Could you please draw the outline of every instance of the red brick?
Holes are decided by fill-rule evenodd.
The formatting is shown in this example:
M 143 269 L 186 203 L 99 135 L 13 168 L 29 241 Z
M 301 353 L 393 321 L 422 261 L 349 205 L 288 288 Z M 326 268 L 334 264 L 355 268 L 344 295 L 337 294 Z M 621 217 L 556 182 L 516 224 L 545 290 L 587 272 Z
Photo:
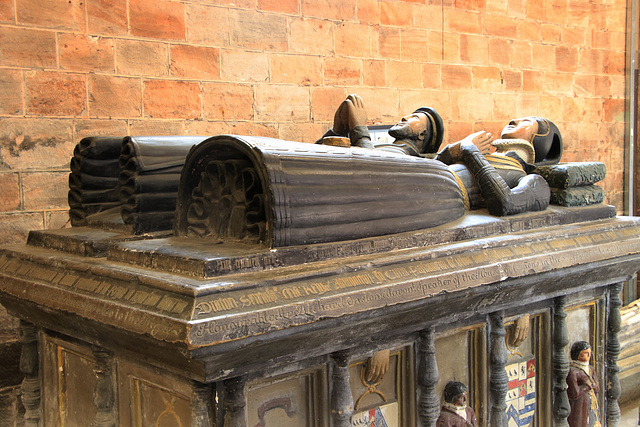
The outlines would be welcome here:
M 551 71 L 555 70 L 555 48 L 553 45 L 539 44 L 532 44 L 533 67 L 539 69 Z
M 481 121 L 481 120 L 490 118 L 493 111 L 493 102 L 490 94 L 477 92 L 461 92 L 452 94 L 452 119 L 470 122 Z
M 574 77 L 572 73 L 546 73 L 545 76 L 544 88 L 545 92 L 551 94 L 573 96 Z
M 582 28 L 570 28 L 566 27 L 561 29 L 561 40 L 563 44 L 575 45 L 582 46 L 585 44 L 586 36 L 586 30 Z
M 517 40 L 513 42 L 511 52 L 512 58 L 511 56 L 512 65 L 520 69 L 527 69 L 532 67 L 533 63 L 532 48 L 530 42 L 526 41 L 517 41 Z
M 293 83 L 303 85 L 319 85 L 322 81 L 321 58 L 317 56 L 289 55 L 271 55 L 271 81 L 275 83 Z
M 402 59 L 407 60 L 413 60 L 422 62 L 426 62 L 428 58 L 428 34 L 426 30 L 406 29 L 401 29 L 401 39 Z
M 47 28 L 76 31 L 85 31 L 85 7 L 82 1 L 39 0 L 15 0 L 18 24 L 24 24 L 37 26 L 41 28 Z
M 452 33 L 448 32 L 444 34 L 438 31 L 430 31 L 428 38 L 428 57 L 430 61 L 457 62 L 460 60 L 460 35 L 457 33 Z
M 544 79 L 544 76 L 542 72 L 535 71 L 529 70 L 523 70 L 523 90 L 529 92 L 534 92 L 538 93 L 542 92 Z
M 304 16 L 309 16 L 323 19 L 342 20 L 348 21 L 354 19 L 356 15 L 356 4 L 357 0 L 327 0 L 320 2 L 316 0 L 301 0 L 301 11 Z
M 229 45 L 229 10 L 230 9 L 186 3 L 187 25 L 187 42 L 213 46 L 225 46 Z
M 387 61 L 387 77 L 389 81 L 389 85 L 392 87 L 401 88 L 414 88 L 412 89 L 422 88 L 422 71 L 421 64 L 409 62 Z
M 533 116 L 538 115 L 539 97 L 538 95 L 521 93 L 517 95 L 516 102 L 516 108 L 514 116 L 515 118 L 522 117 Z
M 506 39 L 491 39 L 489 43 L 489 56 L 492 63 L 503 65 L 510 65 L 511 61 L 511 44 L 512 42 Z
M 450 116 L 451 104 L 449 95 L 440 91 L 428 90 L 415 90 L 401 90 L 399 94 L 399 108 L 397 116 L 392 120 L 387 123 L 392 124 L 400 120 L 401 117 L 415 111 L 418 107 L 426 106 L 435 109 L 443 118 L 445 120 Z
M 584 97 L 585 112 L 584 116 L 583 121 L 595 123 L 601 123 L 603 118 L 604 111 L 603 106 L 603 100 L 601 99 Z
M 492 116 L 494 120 L 501 121 L 504 127 L 508 121 L 512 119 L 514 114 L 516 110 L 516 94 L 493 94 L 493 105 Z M 500 133 L 495 133 L 493 138 L 499 138 L 501 133 L 502 129 L 500 129 Z
M 17 214 L 0 214 L 0 240 L 5 244 L 11 244 L 26 243 L 28 232 L 37 229 L 43 229 L 44 225 L 43 217 L 43 213 L 21 213 Z
M 258 8 L 261 10 L 276 12 L 291 14 L 298 14 L 298 6 L 299 0 L 258 0 Z
M 258 123 L 248 122 L 239 122 L 235 123 L 229 123 L 229 133 L 239 135 L 260 136 L 265 137 L 278 138 L 279 136 L 278 131 L 275 124 Z
M 14 18 L 13 1 L 11 0 L 0 0 L 0 22 L 10 23 L 14 22 Z
M 625 104 L 624 99 L 604 99 L 604 105 L 605 121 L 608 122 L 615 122 L 613 121 L 623 122 L 624 120 Z
M 424 88 L 431 88 L 433 89 L 441 87 L 441 78 L 440 65 L 436 64 L 422 64 L 422 82 Z
M 68 172 L 35 172 L 31 173 L 22 173 L 22 184 L 24 196 L 24 206 L 25 210 L 62 209 L 68 207 L 67 195 L 68 193 Z
M 473 89 L 485 92 L 498 92 L 502 90 L 502 85 L 503 77 L 500 69 L 496 67 L 472 67 Z
M 127 0 L 86 0 L 88 23 L 88 29 L 89 33 L 93 33 L 115 35 L 120 35 L 127 34 L 128 29 L 127 16 Z
M 254 94 L 253 87 L 249 85 L 222 83 L 205 83 L 203 86 L 203 93 L 204 115 L 206 119 L 213 120 L 253 120 L 254 116 Z
M 413 5 L 412 11 L 413 17 L 413 28 L 432 30 L 442 30 L 442 17 L 443 9 L 441 5 L 428 2 L 425 4 Z
M 401 116 L 398 107 L 399 97 L 397 89 L 383 88 L 370 88 L 356 87 L 348 91 L 351 93 L 358 93 L 364 99 L 368 115 L 368 123 L 388 124 L 392 124 L 398 121 Z
M 466 10 L 483 11 L 486 5 L 486 0 L 454 0 L 454 7 Z
M 450 121 L 447 123 L 445 123 L 445 139 L 442 144 L 445 145 L 444 143 L 450 143 L 455 142 L 461 140 L 473 132 L 474 128 L 472 124 L 464 122 L 456 122 Z
M 559 26 L 548 24 L 541 24 L 541 41 L 545 43 L 556 44 L 556 45 L 560 44 L 561 40 L 561 29 Z
M 517 37 L 520 39 L 532 41 L 539 41 L 541 32 L 539 23 L 534 21 L 522 20 L 517 23 Z
M 462 90 L 471 88 L 472 78 L 471 67 L 443 64 L 441 68 L 443 87 L 445 89 L 458 89 Z
M 131 34 L 135 36 L 168 40 L 186 40 L 185 19 L 185 13 L 184 4 L 167 0 L 129 0 L 129 22 Z
M 625 87 L 626 79 L 624 75 L 618 76 L 610 76 L 611 86 L 611 96 L 616 97 L 624 97 L 625 93 L 626 85 Z
M 89 115 L 103 117 L 119 117 L 124 118 L 141 117 L 142 113 L 142 91 L 140 78 L 133 78 L 117 77 L 106 75 L 89 75 Z
M 484 33 L 488 35 L 512 38 L 517 34 L 518 27 L 516 22 L 511 18 L 501 15 L 488 14 L 484 16 Z
M 269 78 L 269 59 L 267 53 L 257 52 L 227 51 L 221 51 L 221 75 L 223 80 L 237 82 L 266 82 Z
M 540 96 L 539 101 L 539 110 L 538 112 L 539 116 L 547 118 L 554 122 L 558 126 L 562 127 L 560 122 L 562 119 L 562 97 L 554 96 Z M 565 134 L 564 129 L 560 128 L 563 138 L 566 138 L 565 141 L 571 141 L 570 134 Z
M 308 143 L 313 143 L 321 137 L 326 130 L 327 126 L 323 124 L 311 123 L 286 123 L 279 125 L 278 138 L 288 141 L 292 141 Z
M 378 31 L 374 33 L 374 37 L 377 36 L 377 43 L 378 47 L 377 52 L 380 57 L 387 59 L 400 59 L 402 56 L 400 33 L 399 28 L 381 27 Z
M 449 10 L 445 10 L 445 27 L 448 31 L 452 31 L 464 33 L 469 33 L 482 34 L 483 30 L 481 23 L 481 16 L 479 13 L 456 9 L 451 9 Z
M 0 173 L 0 187 L 2 190 L 0 193 L 0 211 L 5 212 L 18 210 L 21 206 L 20 185 L 19 175 L 16 173 Z
M 380 13 L 379 2 L 376 0 L 357 0 L 357 18 L 359 22 L 374 25 L 380 24 Z
M 59 39 L 60 59 L 60 66 L 67 69 L 79 71 L 96 71 L 113 72 L 115 68 L 115 58 L 113 40 L 99 37 L 82 35 L 83 34 L 66 34 L 61 34 Z
M 611 88 L 611 80 L 609 76 L 603 76 L 595 75 L 594 78 L 594 96 L 605 98 L 610 97 L 612 93 Z
M 56 41 L 54 32 L 6 27 L 0 28 L 0 64 L 4 66 L 15 66 L 52 68 L 56 67 L 57 63 Z
M 525 18 L 527 10 L 526 6 L 527 0 L 507 0 L 507 7 L 508 15 L 514 18 Z M 498 3 L 503 3 L 503 0 L 492 0 Z
M 291 31 L 289 45 L 290 50 L 294 52 L 321 55 L 327 55 L 331 53 L 333 49 L 333 31 L 334 25 L 328 21 L 324 21 L 307 19 L 296 19 L 291 21 Z
M 76 142 L 73 138 L 73 130 L 71 121 L 67 120 L 37 119 L 16 119 L 4 118 L 0 123 L 0 169 L 21 171 L 33 169 L 62 168 L 68 168 L 70 158 Z
M 0 104 L 0 114 L 18 114 L 22 113 L 23 107 L 23 79 L 22 72 L 15 70 L 2 69 L 0 72 L 0 96 L 2 100 Z
M 575 76 L 574 92 L 575 90 L 576 95 L 581 96 L 595 96 L 594 91 L 595 88 L 594 83 L 594 75 L 583 75 L 579 74 Z
M 218 80 L 220 77 L 220 65 L 219 50 L 216 48 L 182 45 L 175 45 L 171 47 L 171 74 L 178 77 L 194 79 L 213 80 Z
M 547 21 L 551 23 L 556 23 L 562 25 L 567 25 L 568 19 L 567 0 L 548 0 L 545 5 Z
M 588 23 L 590 18 L 594 13 L 593 5 L 598 3 L 589 2 L 585 2 L 577 0 L 571 0 L 568 2 L 566 19 L 563 23 L 564 25 L 581 26 L 586 26 Z M 624 16 L 624 13 L 621 14 Z M 624 23 L 621 25 L 624 26 Z
M 119 74 L 158 77 L 167 75 L 169 68 L 169 53 L 167 45 L 161 43 L 131 40 L 116 40 L 116 69 Z
M 185 134 L 185 120 L 131 120 L 129 135 L 181 135 Z
M 611 33 L 603 30 L 602 31 L 594 30 L 592 38 L 593 39 L 592 46 L 595 49 L 605 49 L 607 50 L 611 48 Z
M 578 52 L 577 48 L 570 48 L 562 46 L 558 46 L 555 50 L 556 70 L 558 71 L 571 72 L 576 72 L 578 68 Z
M 340 86 L 351 85 L 358 85 L 363 72 L 363 64 L 362 60 L 337 57 L 328 57 L 325 59 L 324 70 L 324 81 L 325 85 L 336 85 Z
M 149 117 L 160 118 L 169 118 L 192 119 L 201 117 L 201 92 L 199 84 L 194 82 L 163 80 L 148 80 L 144 82 L 144 93 L 143 100 L 145 115 Z
M 365 60 L 363 64 L 363 79 L 364 85 L 368 86 L 383 87 L 387 86 L 386 81 L 386 62 L 378 60 Z
M 545 2 L 541 1 L 526 1 L 526 17 L 531 20 L 538 21 L 546 21 L 545 6 Z
M 488 38 L 485 36 L 481 36 L 469 34 L 460 34 L 460 56 L 462 61 L 477 64 L 488 64 L 489 54 Z
M 256 87 L 256 119 L 259 121 L 272 121 L 278 123 L 292 121 L 297 121 L 308 122 L 310 119 L 310 104 L 309 89 L 297 86 L 277 85 L 260 85 Z
M 266 50 L 284 51 L 288 49 L 287 28 L 287 18 L 283 16 L 270 14 L 266 14 L 253 11 L 235 10 L 230 10 L 230 17 L 231 24 L 230 33 L 230 39 L 231 45 L 253 49 Z
M 312 120 L 315 122 L 329 122 L 333 123 L 334 114 L 340 104 L 346 97 L 346 91 L 341 88 L 319 88 L 312 91 L 311 98 L 311 110 Z
M 88 136 L 124 136 L 129 134 L 127 120 L 114 120 L 110 119 L 106 120 L 88 119 L 86 120 L 78 120 L 74 121 L 74 136 L 72 140 L 77 142 Z
M 503 77 L 506 90 L 511 91 L 516 91 L 522 89 L 522 72 L 518 71 L 504 70 L 503 73 Z
M 229 133 L 236 135 L 262 136 L 266 136 L 268 138 L 278 138 L 278 130 L 275 124 L 260 123 L 244 122 L 238 122 L 236 123 L 230 123 L 229 128 Z
M 27 72 L 26 77 L 25 97 L 26 99 L 27 113 L 37 115 L 70 116 L 78 116 L 86 113 L 86 76 L 79 74 L 61 73 L 53 72 L 42 71 L 38 72 Z
M 337 55 L 362 57 L 369 58 L 371 55 L 371 31 L 370 26 L 366 25 L 352 24 L 343 22 L 335 28 L 334 34 L 335 36 L 335 52 Z
M 233 133 L 228 129 L 230 128 L 229 123 L 225 122 L 218 121 L 192 120 L 184 123 L 184 129 L 183 133 L 186 135 L 207 135 L 212 136 L 224 134 L 228 134 Z
M 59 210 L 49 211 L 45 212 L 45 229 L 55 229 L 70 228 L 71 226 L 69 219 L 69 212 L 67 208 L 63 210 Z
M 576 97 L 562 97 L 562 120 L 569 122 L 581 122 L 584 118 L 585 110 L 584 99 Z
M 412 25 L 413 17 L 413 8 L 408 4 L 399 2 L 381 1 L 380 4 L 380 23 L 383 25 L 401 26 L 408 27 Z
M 604 65 L 603 69 L 604 73 L 609 74 L 623 74 L 625 69 L 625 54 L 623 51 L 619 52 L 607 51 L 609 52 L 604 52 Z

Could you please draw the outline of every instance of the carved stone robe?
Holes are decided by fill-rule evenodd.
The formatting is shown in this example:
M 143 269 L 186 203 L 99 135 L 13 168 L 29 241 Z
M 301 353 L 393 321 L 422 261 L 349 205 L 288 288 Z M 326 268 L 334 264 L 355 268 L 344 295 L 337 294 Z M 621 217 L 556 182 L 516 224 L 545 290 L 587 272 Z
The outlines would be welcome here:
M 477 427 L 478 425 L 475 413 L 473 409 L 468 406 L 466 408 L 466 413 L 467 421 L 462 417 L 451 410 L 443 406 L 441 409 L 441 412 L 436 424 L 436 427 Z
M 588 366 L 588 373 L 582 368 L 572 362 L 569 373 L 567 377 L 567 383 L 568 387 L 567 392 L 571 407 L 571 412 L 567 420 L 570 427 L 597 427 L 601 425 L 598 419 L 597 392 L 599 394 L 599 387 L 595 379 L 595 372 L 592 366 Z

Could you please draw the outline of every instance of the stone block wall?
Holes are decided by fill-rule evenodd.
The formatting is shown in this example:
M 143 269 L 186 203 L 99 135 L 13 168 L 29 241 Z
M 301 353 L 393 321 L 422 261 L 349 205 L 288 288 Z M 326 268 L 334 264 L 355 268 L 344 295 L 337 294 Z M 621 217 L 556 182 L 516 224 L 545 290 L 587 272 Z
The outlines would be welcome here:
M 77 0 L 0 0 L 0 243 L 23 243 L 29 229 L 65 227 L 68 219 L 66 202 L 68 165 L 74 144 L 87 135 L 246 134 L 312 142 L 330 126 L 335 109 L 347 94 L 355 92 L 366 98 L 372 124 L 392 124 L 402 115 L 422 105 L 435 107 L 445 119 L 446 141 L 453 141 L 481 128 L 497 135 L 510 118 L 531 115 L 545 116 L 559 125 L 565 140 L 565 161 L 599 160 L 607 165 L 606 201 L 622 211 L 624 142 L 625 34 L 626 0 Z M 3 337 L 8 352 L 16 342 L 12 334 Z

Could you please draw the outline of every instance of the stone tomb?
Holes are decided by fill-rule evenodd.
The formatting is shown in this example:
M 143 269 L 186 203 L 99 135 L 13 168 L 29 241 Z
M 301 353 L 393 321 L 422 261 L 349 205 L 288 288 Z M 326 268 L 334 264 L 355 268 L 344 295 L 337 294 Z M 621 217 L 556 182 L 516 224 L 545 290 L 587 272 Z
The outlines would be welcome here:
M 601 386 L 600 415 L 604 425 L 614 425 L 619 418 L 617 367 L 621 283 L 636 272 L 640 258 L 640 219 L 616 216 L 613 207 L 600 205 L 573 208 L 553 206 L 544 211 L 500 218 L 476 210 L 442 225 L 400 233 L 288 246 L 243 239 L 198 237 L 179 232 L 174 237 L 146 238 L 121 231 L 88 227 L 32 232 L 27 245 L 4 246 L 0 251 L 0 302 L 22 321 L 25 425 L 108 425 L 279 426 L 436 425 L 444 383 L 453 379 L 465 382 L 481 426 L 561 425 L 569 413 L 565 378 L 568 371 L 568 343 L 587 339 L 594 348 L 594 363 Z M 376 384 L 367 382 L 363 372 L 370 355 L 390 349 L 389 370 Z M 528 314 L 529 335 L 517 348 L 510 345 L 514 323 Z M 262 234 L 267 235 L 271 223 L 267 214 Z

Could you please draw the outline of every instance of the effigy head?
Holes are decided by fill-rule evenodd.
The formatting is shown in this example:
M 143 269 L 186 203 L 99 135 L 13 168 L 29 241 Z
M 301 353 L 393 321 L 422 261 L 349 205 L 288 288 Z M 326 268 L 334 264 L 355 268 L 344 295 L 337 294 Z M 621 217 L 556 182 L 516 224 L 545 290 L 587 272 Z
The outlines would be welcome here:
M 574 342 L 571 348 L 570 353 L 571 360 L 578 361 L 584 361 L 588 362 L 590 360 L 591 352 L 591 347 L 589 343 L 585 341 L 578 341 Z
M 539 165 L 544 165 L 555 164 L 559 162 L 563 152 L 562 138 L 560 132 L 554 123 L 546 119 L 532 116 L 511 120 L 507 126 L 502 131 L 501 138 L 506 139 L 518 139 L 527 141 L 532 145 L 534 158 L 532 163 Z
M 445 402 L 456 405 L 461 406 L 466 405 L 466 394 L 468 390 L 467 386 L 463 383 L 458 381 L 449 381 L 445 386 L 444 390 L 443 395 Z
M 443 120 L 436 110 L 428 107 L 420 107 L 410 114 L 405 116 L 389 130 L 389 135 L 397 139 L 408 139 L 415 140 L 421 154 L 437 152 L 443 140 L 444 132 Z

